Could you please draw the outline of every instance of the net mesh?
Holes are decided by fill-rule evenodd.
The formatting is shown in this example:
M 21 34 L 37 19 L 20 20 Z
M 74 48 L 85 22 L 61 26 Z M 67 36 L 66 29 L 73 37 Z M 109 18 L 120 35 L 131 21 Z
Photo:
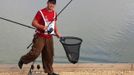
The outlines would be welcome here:
M 70 62 L 74 64 L 78 62 L 80 53 L 80 48 L 82 41 L 83 40 L 77 37 L 63 37 L 59 39 L 61 40 L 60 41 L 62 44 L 66 53 L 67 57 Z

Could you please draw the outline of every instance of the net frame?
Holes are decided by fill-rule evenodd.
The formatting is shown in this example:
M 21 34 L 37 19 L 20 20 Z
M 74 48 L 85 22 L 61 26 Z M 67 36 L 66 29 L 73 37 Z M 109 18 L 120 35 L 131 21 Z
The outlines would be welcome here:
M 78 62 L 80 54 L 80 50 L 81 44 L 83 40 L 82 39 L 78 37 L 68 36 L 63 36 L 65 37 L 61 37 L 60 40 L 61 44 L 62 44 L 64 49 L 66 53 L 66 55 L 69 61 L 74 64 Z M 74 47 L 75 46 L 79 47 L 77 48 L 78 52 L 79 53 L 75 52 L 77 53 L 77 57 L 73 59 L 73 56 L 71 59 L 70 53 L 69 55 L 70 51 L 68 47 Z M 72 39 L 77 40 L 80 42 L 74 43 L 67 43 L 64 41 L 68 39 L 69 41 L 69 39 L 74 40 Z

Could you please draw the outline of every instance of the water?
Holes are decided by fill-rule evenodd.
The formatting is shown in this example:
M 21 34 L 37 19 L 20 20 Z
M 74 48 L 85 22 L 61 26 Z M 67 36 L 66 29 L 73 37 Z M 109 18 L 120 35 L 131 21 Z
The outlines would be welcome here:
M 63 36 L 75 36 L 79 37 L 83 39 L 83 42 L 81 48 L 80 58 L 79 62 L 82 63 L 134 63 L 134 49 L 134 24 L 134 1 L 132 0 L 83 0 L 85 1 L 79 0 L 74 0 L 68 8 L 59 16 L 57 24 L 59 28 L 59 30 Z M 0 26 L 1 24 L 0 31 L 0 64 L 16 64 L 21 56 L 25 54 L 25 53 L 29 51 L 26 48 L 31 42 L 33 34 L 34 34 L 34 30 L 23 27 L 18 26 L 18 25 L 1 20 L 0 21 Z M 42 8 L 45 3 L 42 3 L 44 2 L 38 0 L 33 2 L 25 0 L 21 1 L 16 0 L 12 1 L 8 1 L 2 0 L 0 2 L 0 9 L 4 11 L 0 11 L 0 16 L 4 17 L 23 23 L 30 25 L 34 16 L 39 8 Z M 68 63 L 68 61 L 63 48 L 59 41 L 59 39 L 55 38 L 54 37 L 55 43 L 55 63 Z M 57 7 L 57 11 L 59 11 L 69 0 L 65 1 L 58 2 Z M 40 56 L 37 61 L 41 62 Z M 8 8 L 7 6 L 8 3 Z

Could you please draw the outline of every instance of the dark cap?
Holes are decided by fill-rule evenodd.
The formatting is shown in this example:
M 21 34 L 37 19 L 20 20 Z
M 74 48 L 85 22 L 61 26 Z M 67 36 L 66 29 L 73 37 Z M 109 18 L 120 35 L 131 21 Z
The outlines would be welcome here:
M 56 0 L 48 0 L 48 2 L 53 3 L 51 4 L 56 4 Z

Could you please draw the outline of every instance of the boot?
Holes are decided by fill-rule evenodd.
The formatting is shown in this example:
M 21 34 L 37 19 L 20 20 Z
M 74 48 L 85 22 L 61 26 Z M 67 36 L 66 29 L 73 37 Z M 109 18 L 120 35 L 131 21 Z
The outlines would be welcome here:
M 19 68 L 22 69 L 23 65 L 23 63 L 21 59 L 18 63 Z

